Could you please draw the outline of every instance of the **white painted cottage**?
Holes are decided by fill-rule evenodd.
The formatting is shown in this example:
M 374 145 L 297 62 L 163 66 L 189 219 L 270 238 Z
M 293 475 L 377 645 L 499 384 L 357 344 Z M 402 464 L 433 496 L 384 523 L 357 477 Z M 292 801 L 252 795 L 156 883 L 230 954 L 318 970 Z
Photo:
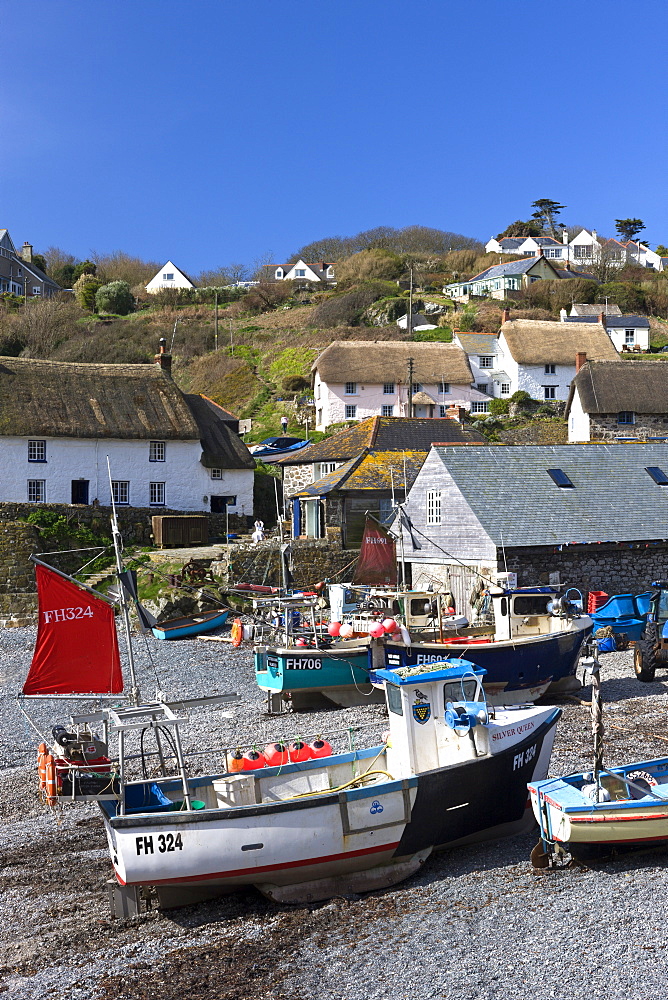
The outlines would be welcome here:
M 294 280 L 304 282 L 325 283 L 334 281 L 334 264 L 329 262 L 307 263 L 301 258 L 292 265 L 267 265 L 263 271 L 268 280 Z
M 183 394 L 170 377 L 171 357 L 161 352 L 155 365 L 77 364 L 19 358 L 0 357 L 0 501 L 74 504 L 111 503 L 106 457 L 110 460 L 113 495 L 117 505 L 192 511 L 216 511 L 250 515 L 253 511 L 253 459 L 229 422 L 229 415 L 206 397 Z
M 191 289 L 195 287 L 194 282 L 182 271 L 174 265 L 172 261 L 167 261 L 165 265 L 158 271 L 145 287 L 148 294 L 154 294 L 164 289 Z
M 616 361 L 589 361 L 581 366 L 572 383 L 566 410 L 569 442 L 648 440 L 659 438 L 668 440 L 668 364 L 660 360 L 620 359 Z
M 408 365 L 412 358 L 414 417 L 447 417 L 448 408 L 455 405 L 475 411 L 477 403 L 487 404 L 487 398 L 474 387 L 472 373 L 465 353 L 458 344 L 437 342 L 394 341 L 335 341 L 321 353 L 312 366 L 316 415 L 316 430 L 324 430 L 332 424 L 375 416 L 388 417 L 409 417 Z
M 603 326 L 599 323 L 559 322 L 522 319 L 504 321 L 499 335 L 495 355 L 489 373 L 494 395 L 502 398 L 511 396 L 517 391 L 526 391 L 534 400 L 567 401 L 571 382 L 575 376 L 577 355 L 598 360 L 618 360 L 619 356 Z

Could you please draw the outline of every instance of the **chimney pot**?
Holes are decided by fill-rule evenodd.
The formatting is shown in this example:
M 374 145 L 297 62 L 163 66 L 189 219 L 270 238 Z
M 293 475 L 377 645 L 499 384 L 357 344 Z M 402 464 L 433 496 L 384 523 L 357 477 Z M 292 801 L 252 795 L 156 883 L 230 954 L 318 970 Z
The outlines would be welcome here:
M 166 338 L 160 338 L 159 345 L 159 353 L 155 355 L 155 362 L 160 368 L 164 372 L 171 377 L 172 356 L 166 352 Z
M 578 373 L 583 366 L 587 361 L 587 357 L 586 352 L 577 352 L 575 360 L 576 374 Z
M 566 229 L 565 228 L 562 232 L 562 241 L 564 245 L 568 245 L 569 240 L 568 237 L 568 233 Z

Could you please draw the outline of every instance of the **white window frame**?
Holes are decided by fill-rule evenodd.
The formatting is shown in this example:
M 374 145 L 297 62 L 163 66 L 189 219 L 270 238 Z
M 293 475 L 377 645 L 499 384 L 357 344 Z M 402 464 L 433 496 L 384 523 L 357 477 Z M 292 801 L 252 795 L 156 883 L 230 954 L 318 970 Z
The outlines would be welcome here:
M 547 401 L 555 400 L 557 398 L 556 396 L 557 388 L 559 387 L 553 385 L 549 386 L 544 385 L 543 387 L 544 396 L 544 400 Z
M 381 407 L 381 416 L 386 417 L 392 417 L 394 414 L 394 408 L 393 404 L 383 404 Z
M 441 381 L 438 386 L 438 395 L 445 395 L 449 394 L 451 390 L 451 386 L 449 382 Z
M 218 468 L 211 468 L 210 471 L 210 478 L 213 480 L 223 480 L 223 470 Z
M 149 462 L 164 462 L 165 460 L 166 447 L 164 441 L 153 440 L 149 442 Z
M 473 415 L 473 413 L 489 413 L 489 401 L 472 400 L 471 403 L 471 407 L 470 411 Z
M 479 362 L 479 367 L 482 369 L 492 369 L 494 361 L 494 356 L 479 356 L 478 360 Z
M 27 482 L 27 496 L 28 502 L 32 502 L 37 503 L 46 501 L 46 480 L 29 479 Z
M 174 279 L 174 273 L 163 273 L 163 281 L 173 281 Z
M 34 440 L 28 439 L 28 461 L 31 463 L 44 463 L 47 461 L 46 452 L 46 440 Z
M 316 463 L 315 478 L 317 480 L 335 471 L 337 467 L 337 462 L 319 462 L 321 463 Z
M 305 269 L 295 269 L 295 276 L 298 277 L 305 277 L 306 273 Z
M 625 345 L 628 346 L 635 345 L 635 329 L 625 329 L 624 333 L 625 337 Z
M 165 482 L 149 482 L 149 506 L 165 506 Z
M 130 481 L 112 481 L 112 495 L 114 503 L 119 506 L 129 506 L 130 502 Z
M 556 365 L 553 363 L 546 363 L 544 366 L 544 374 L 552 375 L 556 374 Z
M 383 383 L 383 395 L 393 395 L 395 392 L 395 382 L 389 383 Z
M 352 419 L 356 419 L 356 410 L 357 408 L 355 404 L 345 404 L 345 419 L 347 420 Z
M 437 525 L 442 523 L 442 492 L 440 489 L 426 490 L 426 525 Z
M 510 395 L 511 383 L 500 383 L 500 395 L 504 396 L 506 395 Z
M 357 395 L 357 382 L 345 382 L 344 393 L 346 395 Z

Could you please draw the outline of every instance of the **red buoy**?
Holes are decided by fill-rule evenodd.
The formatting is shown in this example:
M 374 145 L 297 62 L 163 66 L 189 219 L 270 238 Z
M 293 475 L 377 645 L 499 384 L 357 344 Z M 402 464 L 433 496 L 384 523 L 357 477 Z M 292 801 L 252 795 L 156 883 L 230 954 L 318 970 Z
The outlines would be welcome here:
M 290 762 L 301 762 L 313 758 L 313 751 L 309 745 L 298 739 L 290 743 L 288 750 L 289 758 Z
M 392 634 L 397 631 L 399 627 L 397 622 L 393 619 L 389 618 L 383 619 L 382 625 L 384 632 L 388 634 Z
M 319 736 L 309 744 L 314 758 L 326 757 L 332 755 L 333 751 L 331 744 L 327 741 L 323 741 Z
M 286 745 L 282 742 L 277 742 L 266 745 L 264 755 L 268 766 L 273 767 L 280 766 L 288 762 L 288 751 Z
M 340 632 L 341 623 L 337 621 L 331 621 L 327 630 L 329 635 L 333 637 L 338 637 Z
M 254 749 L 244 755 L 242 759 L 243 766 L 241 770 L 253 770 L 265 767 L 267 762 L 265 756 L 261 753 Z

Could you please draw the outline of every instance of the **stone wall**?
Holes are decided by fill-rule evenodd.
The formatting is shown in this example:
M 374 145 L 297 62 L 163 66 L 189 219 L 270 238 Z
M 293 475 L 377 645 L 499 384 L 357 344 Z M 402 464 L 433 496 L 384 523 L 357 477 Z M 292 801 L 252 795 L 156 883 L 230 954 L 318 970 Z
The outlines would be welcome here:
M 309 588 L 319 581 L 327 579 L 347 580 L 351 578 L 359 551 L 340 549 L 340 537 L 324 540 L 296 540 L 291 543 L 292 585 L 297 588 Z M 214 576 L 220 577 L 225 584 L 242 582 L 273 586 L 281 586 L 281 577 L 278 541 L 272 540 L 257 545 L 235 544 L 230 547 L 228 574 L 226 558 L 211 564 L 211 570 Z
M 618 413 L 612 414 L 590 414 L 590 439 L 600 441 L 617 440 L 621 437 L 627 437 L 645 439 L 655 437 L 668 437 L 668 414 L 645 414 L 635 413 L 635 424 L 619 424 L 618 419 Z
M 576 587 L 585 593 L 589 591 L 605 591 L 611 595 L 623 593 L 640 593 L 650 589 L 651 582 L 668 577 L 668 541 L 630 543 L 605 543 L 594 545 L 578 545 L 558 547 L 515 548 L 506 550 L 504 559 L 502 551 L 497 552 L 499 572 L 507 565 L 507 571 L 518 573 L 518 585 L 526 586 L 549 582 L 549 574 L 559 572 L 561 583 Z
M 34 526 L 18 522 L 5 521 L 0 524 L 0 627 L 26 625 L 34 621 L 37 605 L 36 601 L 34 567 L 30 560 L 30 556 L 39 550 L 39 536 Z
M 283 485 L 284 497 L 287 499 L 313 482 L 313 463 L 297 465 L 287 465 L 283 466 Z
M 209 537 L 224 538 L 226 531 L 226 515 L 207 512 L 149 508 L 117 507 L 117 516 L 125 545 L 152 545 L 152 517 L 156 515 L 172 515 L 183 516 L 189 513 L 207 517 L 209 522 Z M 13 522 L 22 520 L 32 513 L 43 510 L 65 516 L 74 526 L 81 525 L 91 528 L 95 533 L 104 536 L 110 536 L 111 508 L 73 505 L 2 502 L 0 506 L 0 525 L 7 521 Z M 242 532 L 247 530 L 247 517 L 230 513 L 229 518 L 229 531 Z

